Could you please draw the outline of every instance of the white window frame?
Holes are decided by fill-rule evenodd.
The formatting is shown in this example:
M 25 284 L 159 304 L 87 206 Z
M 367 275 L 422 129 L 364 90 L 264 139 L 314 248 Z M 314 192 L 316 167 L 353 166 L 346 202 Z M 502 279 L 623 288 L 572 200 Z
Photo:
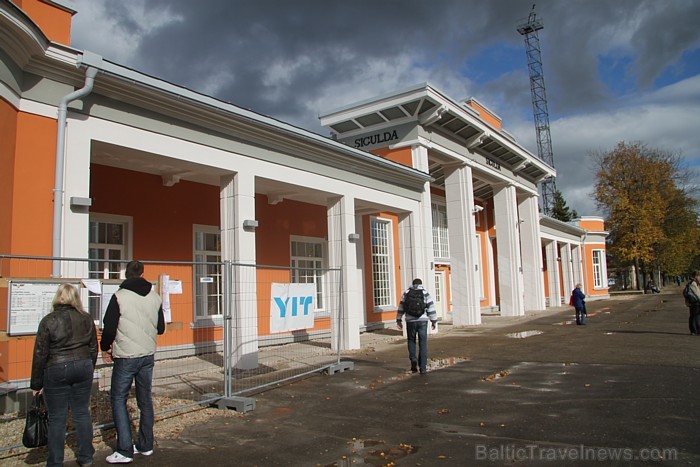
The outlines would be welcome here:
M 197 268 L 203 266 L 194 264 L 192 269 L 193 279 L 192 285 L 193 309 L 194 322 L 200 325 L 221 324 L 223 317 L 223 313 L 209 315 L 205 315 L 200 313 L 203 298 L 198 293 L 199 275 Z M 203 259 L 198 259 L 198 255 L 209 256 L 213 254 L 218 254 L 218 262 L 221 262 L 222 253 L 220 250 L 216 252 L 212 250 L 197 250 L 196 245 L 196 238 L 198 233 L 209 234 L 216 234 L 221 235 L 221 229 L 217 226 L 193 224 L 192 229 L 192 251 L 194 263 Z M 218 285 L 219 289 L 218 294 L 211 294 L 207 293 L 207 296 L 212 295 L 219 295 L 219 304 L 218 309 L 223 311 L 223 269 L 220 267 Z M 213 284 L 217 284 L 215 278 Z
M 449 233 L 447 219 L 447 210 L 445 201 L 440 199 L 432 199 L 431 204 L 432 234 L 433 246 L 433 253 L 435 258 L 442 258 L 449 259 L 450 255 L 449 250 Z M 440 216 L 444 213 L 444 219 Z
M 106 267 L 99 276 L 93 274 L 90 270 L 92 265 L 88 262 L 88 275 L 91 279 L 106 280 L 123 280 L 125 277 L 125 272 L 126 260 L 133 257 L 132 251 L 133 239 L 133 217 L 128 216 L 91 212 L 89 213 L 88 229 L 90 229 L 92 223 L 115 224 L 121 224 L 124 226 L 123 231 L 123 242 L 120 248 L 116 248 L 117 244 L 97 243 L 90 242 L 90 233 L 88 230 L 88 259 L 91 261 L 100 261 L 100 258 L 90 258 L 90 252 L 94 249 L 117 249 L 121 251 L 121 258 L 124 262 L 120 263 L 118 277 L 110 277 L 108 263 L 109 262 L 105 262 Z M 102 302 L 105 297 L 104 295 L 87 292 L 87 296 L 84 297 L 87 309 L 97 326 L 102 327 L 103 312 L 106 308 L 107 304 Z M 110 258 L 106 255 L 105 260 Z
M 124 233 L 123 231 L 124 242 L 120 249 L 122 252 L 122 259 L 124 260 L 132 257 L 133 229 L 133 218 L 130 216 L 126 216 L 96 213 L 90 212 L 88 229 L 91 223 L 120 224 L 124 225 Z M 89 251 L 94 248 L 103 248 L 114 247 L 114 244 L 107 244 L 91 243 L 89 239 L 89 232 L 88 234 L 88 257 L 89 257 Z M 124 280 L 125 263 L 121 264 L 119 278 Z M 103 277 L 97 279 L 109 279 L 108 271 L 104 271 Z M 100 260 L 95 258 L 89 258 L 90 260 Z
M 316 294 L 314 297 L 314 307 L 316 316 L 325 315 L 329 313 L 326 305 L 329 299 L 329 295 L 327 291 L 329 290 L 328 277 L 325 270 L 327 267 L 327 243 L 325 239 L 316 237 L 300 236 L 290 236 L 290 267 L 293 268 L 290 272 L 290 282 L 295 282 L 294 272 L 299 269 L 305 269 L 297 264 L 298 261 L 310 261 L 319 262 L 318 266 L 314 266 L 315 269 L 312 283 L 316 285 Z M 292 253 L 292 242 L 311 244 L 321 246 L 321 257 L 314 256 L 310 257 L 294 256 Z M 321 306 L 318 302 L 319 294 L 321 299 Z
M 372 281 L 373 303 L 373 311 L 378 312 L 392 311 L 396 309 L 395 270 L 395 263 L 393 243 L 393 220 L 374 216 L 370 216 L 370 248 Z M 386 249 L 386 254 L 382 254 L 381 257 L 386 258 L 386 271 L 381 272 L 386 277 L 378 279 L 382 282 L 386 283 L 386 287 L 382 287 L 383 292 L 379 295 L 377 286 L 378 280 L 376 276 L 375 265 L 375 259 L 381 256 L 375 253 L 374 243 L 375 241 L 375 224 L 380 224 L 384 226 L 386 237 L 386 244 L 382 246 Z M 377 298 L 384 298 L 378 303 Z
M 592 252 L 593 277 L 594 285 L 594 289 L 603 289 L 607 288 L 607 271 L 605 254 L 605 250 L 601 249 L 593 249 Z M 596 261 L 597 257 L 598 255 L 598 261 Z

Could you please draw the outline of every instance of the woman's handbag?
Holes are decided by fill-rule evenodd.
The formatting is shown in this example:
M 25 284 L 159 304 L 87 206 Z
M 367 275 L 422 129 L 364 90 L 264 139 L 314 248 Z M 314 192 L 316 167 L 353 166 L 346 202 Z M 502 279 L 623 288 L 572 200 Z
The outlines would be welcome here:
M 48 413 L 41 393 L 38 393 L 33 396 L 32 404 L 27 413 L 26 420 L 22 441 L 24 446 L 28 448 L 33 448 L 45 446 L 48 440 Z

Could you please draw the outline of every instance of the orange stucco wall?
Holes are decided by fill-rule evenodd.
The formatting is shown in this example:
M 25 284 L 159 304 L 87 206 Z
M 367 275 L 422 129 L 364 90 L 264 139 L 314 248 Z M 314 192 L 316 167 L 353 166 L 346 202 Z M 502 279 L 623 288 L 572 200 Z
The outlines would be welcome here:
M 325 206 L 315 205 L 288 200 L 284 200 L 276 205 L 269 205 L 266 195 L 256 195 L 256 217 L 259 221 L 259 226 L 256 230 L 256 256 L 258 264 L 269 265 L 288 266 L 290 262 L 290 236 L 305 236 L 323 239 L 327 237 L 327 210 Z
M 171 187 L 164 187 L 160 176 L 133 171 L 91 164 L 90 196 L 92 200 L 91 212 L 133 217 L 133 258 L 153 260 L 184 261 L 193 261 L 193 224 L 219 226 L 219 187 L 183 181 Z
M 370 151 L 372 153 L 381 157 L 388 159 L 392 161 L 409 167 L 413 167 L 412 156 L 412 149 L 409 147 L 392 150 L 388 148 L 381 148 Z
M 11 250 L 11 231 L 13 207 L 14 171 L 16 144 L 15 138 L 17 131 L 17 111 L 5 101 L 0 98 L 0 142 L 0 166 L 3 170 L 0 170 L 0 252 L 8 254 Z
M 24 113 L 18 113 L 17 118 L 14 169 L 8 176 L 12 178 L 11 231 L 10 248 L 6 253 L 51 256 L 52 248 L 53 193 L 55 172 L 56 120 Z
M 603 277 L 603 288 L 595 288 L 594 285 L 593 250 L 605 250 L 605 244 L 585 244 L 583 250 L 585 256 L 584 266 L 584 270 L 586 285 L 586 293 L 591 296 L 602 295 L 607 295 L 609 291 L 607 284 L 607 277 Z
M 466 101 L 466 105 L 467 105 L 475 110 L 479 113 L 479 117 L 484 121 L 492 126 L 497 129 L 501 129 L 502 124 L 500 119 L 484 107 L 477 102 L 472 100 Z
M 66 45 L 70 45 L 70 33 L 72 14 L 55 6 L 39 0 L 12 0 L 19 7 L 37 24 L 48 39 Z

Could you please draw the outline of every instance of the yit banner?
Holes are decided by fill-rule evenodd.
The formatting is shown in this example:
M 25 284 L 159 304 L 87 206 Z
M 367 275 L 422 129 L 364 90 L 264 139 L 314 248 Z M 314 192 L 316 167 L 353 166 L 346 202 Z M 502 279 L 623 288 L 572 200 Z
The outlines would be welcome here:
M 270 332 L 275 333 L 314 328 L 314 296 L 316 292 L 316 286 L 312 283 L 272 283 L 271 292 L 271 307 Z

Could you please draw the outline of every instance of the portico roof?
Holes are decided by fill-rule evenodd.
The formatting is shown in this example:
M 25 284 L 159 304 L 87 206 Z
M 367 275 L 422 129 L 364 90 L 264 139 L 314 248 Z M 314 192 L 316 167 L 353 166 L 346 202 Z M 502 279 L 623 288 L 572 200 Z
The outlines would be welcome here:
M 411 122 L 415 122 L 425 129 L 438 132 L 458 142 L 468 150 L 496 160 L 503 165 L 534 182 L 556 175 L 555 169 L 547 164 L 516 142 L 514 137 L 504 130 L 495 128 L 480 118 L 478 112 L 465 104 L 454 101 L 428 83 L 423 83 L 409 88 L 326 112 L 320 115 L 321 124 L 329 128 L 341 138 L 345 138 Z

